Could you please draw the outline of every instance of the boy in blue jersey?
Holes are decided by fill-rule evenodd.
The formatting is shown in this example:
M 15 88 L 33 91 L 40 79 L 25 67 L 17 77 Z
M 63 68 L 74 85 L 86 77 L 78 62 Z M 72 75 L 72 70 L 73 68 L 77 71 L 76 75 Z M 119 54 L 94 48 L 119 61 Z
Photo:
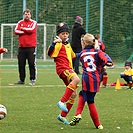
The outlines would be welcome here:
M 94 103 L 94 99 L 96 94 L 99 90 L 100 88 L 100 84 L 102 77 L 102 69 L 104 65 L 111 66 L 113 65 L 113 63 L 110 57 L 104 52 L 95 48 L 95 46 L 98 42 L 94 37 L 92 34 L 88 34 L 88 32 L 81 40 L 82 45 L 82 49 L 83 49 L 80 54 L 80 60 L 82 64 L 83 73 L 82 74 L 82 89 L 79 94 L 78 101 L 77 109 L 76 110 L 76 114 L 70 123 L 71 126 L 73 126 L 77 124 L 82 118 L 81 115 L 86 101 L 90 112 L 90 115 L 96 128 L 99 129 L 103 129 L 103 127 L 101 124 L 99 119 L 97 110 Z

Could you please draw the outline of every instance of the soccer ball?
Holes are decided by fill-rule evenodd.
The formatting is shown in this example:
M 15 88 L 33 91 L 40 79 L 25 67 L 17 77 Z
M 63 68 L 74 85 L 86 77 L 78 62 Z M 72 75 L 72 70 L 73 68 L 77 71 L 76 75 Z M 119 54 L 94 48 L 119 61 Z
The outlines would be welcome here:
M 0 105 L 0 120 L 4 119 L 5 118 L 7 114 L 7 110 L 5 106 L 1 104 Z

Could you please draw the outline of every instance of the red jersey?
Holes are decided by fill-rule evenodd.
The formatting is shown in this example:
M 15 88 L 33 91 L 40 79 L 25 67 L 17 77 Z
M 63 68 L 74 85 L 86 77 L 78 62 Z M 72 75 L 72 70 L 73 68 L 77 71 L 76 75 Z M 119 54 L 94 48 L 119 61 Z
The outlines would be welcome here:
M 103 42 L 98 41 L 98 43 L 99 49 L 103 51 L 104 53 L 105 51 L 105 46 Z
M 5 48 L 0 48 L 0 54 L 4 52 L 5 52 L 4 49 Z
M 56 43 L 55 46 L 52 46 L 52 44 L 48 50 L 48 54 L 49 56 L 54 58 L 54 62 L 56 63 L 56 71 L 58 75 L 62 75 L 60 74 L 66 70 L 73 69 L 72 64 L 72 59 L 76 58 L 76 56 L 72 49 L 70 45 L 70 43 L 64 44 L 60 43 Z
M 110 57 L 105 53 L 100 50 L 97 50 L 90 46 L 86 46 L 84 50 L 82 50 L 80 58 L 81 63 L 82 63 L 83 74 L 82 75 L 82 88 L 84 91 L 97 92 L 98 92 L 100 88 L 100 84 L 102 77 L 102 70 L 101 72 L 104 63 L 105 65 L 107 62 L 111 62 L 112 64 L 112 61 Z
M 17 24 L 14 32 L 16 35 L 19 35 L 19 47 L 36 47 L 37 38 L 36 33 L 37 26 L 37 22 L 31 19 L 27 20 L 29 21 L 24 20 L 20 20 Z M 20 29 L 23 28 L 23 30 Z

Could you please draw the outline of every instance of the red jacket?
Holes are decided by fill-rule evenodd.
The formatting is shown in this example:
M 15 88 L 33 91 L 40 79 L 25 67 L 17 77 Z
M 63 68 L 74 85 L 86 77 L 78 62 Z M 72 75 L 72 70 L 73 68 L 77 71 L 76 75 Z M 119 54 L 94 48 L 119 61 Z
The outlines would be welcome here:
M 19 35 L 19 47 L 36 47 L 37 39 L 36 31 L 37 27 L 37 22 L 31 19 L 27 21 L 25 20 L 21 20 L 17 23 L 14 33 L 17 35 Z

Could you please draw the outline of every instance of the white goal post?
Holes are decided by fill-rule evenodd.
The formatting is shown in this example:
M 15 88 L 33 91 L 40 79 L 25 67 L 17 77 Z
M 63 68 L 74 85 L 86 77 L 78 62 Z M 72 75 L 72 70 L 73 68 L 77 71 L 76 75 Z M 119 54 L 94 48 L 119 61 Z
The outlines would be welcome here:
M 46 55 L 46 51 L 48 47 L 52 42 L 52 41 L 56 34 L 56 25 L 52 24 L 38 23 L 37 34 L 37 46 L 36 50 L 37 54 L 37 59 L 40 59 L 44 61 L 51 59 Z M 14 60 L 12 59 L 17 59 L 18 45 L 19 41 L 18 43 L 18 36 L 14 34 L 14 30 L 16 25 L 15 23 L 11 23 L 7 24 L 1 24 L 1 47 L 4 47 L 8 49 L 8 53 L 6 54 L 1 54 L 1 60 L 5 59 L 9 59 Z

